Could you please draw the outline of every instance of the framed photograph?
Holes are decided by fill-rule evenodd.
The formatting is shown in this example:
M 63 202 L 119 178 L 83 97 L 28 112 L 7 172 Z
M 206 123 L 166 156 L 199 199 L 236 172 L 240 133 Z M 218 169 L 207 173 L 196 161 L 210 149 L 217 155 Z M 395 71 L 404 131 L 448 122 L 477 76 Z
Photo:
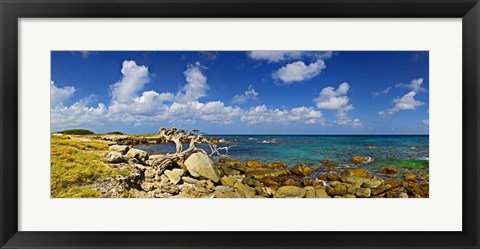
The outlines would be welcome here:
M 1 93 L 0 132 L 1 146 L 0 243 L 2 248 L 210 248 L 214 247 L 231 248 L 346 248 L 479 248 L 478 191 L 479 24 L 480 6 L 477 0 L 455 1 L 434 0 L 398 1 L 219 1 L 69 1 L 5 1 L 1 2 Z

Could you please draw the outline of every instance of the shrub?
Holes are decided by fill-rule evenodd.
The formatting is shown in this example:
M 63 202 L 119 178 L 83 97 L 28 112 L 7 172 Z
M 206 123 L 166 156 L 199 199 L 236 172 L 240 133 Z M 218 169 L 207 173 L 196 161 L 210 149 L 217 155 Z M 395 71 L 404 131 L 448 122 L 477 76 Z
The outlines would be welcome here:
M 107 134 L 122 135 L 123 135 L 125 134 L 119 131 L 113 131 L 111 132 L 105 133 Z
M 95 133 L 89 130 L 83 129 L 69 129 L 71 130 L 66 130 L 59 132 L 59 133 L 71 135 L 90 135 Z

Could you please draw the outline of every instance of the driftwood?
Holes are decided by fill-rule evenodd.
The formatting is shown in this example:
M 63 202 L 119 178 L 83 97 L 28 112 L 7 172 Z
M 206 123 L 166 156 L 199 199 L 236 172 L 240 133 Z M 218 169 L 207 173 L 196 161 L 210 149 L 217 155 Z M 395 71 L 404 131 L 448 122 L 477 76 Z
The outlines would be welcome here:
M 176 146 L 176 150 L 174 154 L 168 154 L 162 157 L 154 159 L 151 165 L 160 175 L 170 164 L 176 163 L 181 167 L 186 170 L 186 169 L 183 163 L 192 153 L 199 152 L 203 153 L 208 155 L 208 153 L 202 149 L 194 145 L 203 143 L 208 144 L 211 150 L 210 156 L 215 154 L 221 156 L 220 150 L 224 150 L 228 155 L 228 150 L 234 145 L 222 147 L 216 147 L 218 146 L 202 136 L 206 133 L 202 133 L 198 130 L 192 130 L 190 131 L 181 129 L 177 129 L 174 127 L 171 129 L 161 127 L 159 131 L 159 137 L 163 139 L 168 142 L 173 142 Z M 189 145 L 188 149 L 183 150 L 182 142 L 188 143 Z

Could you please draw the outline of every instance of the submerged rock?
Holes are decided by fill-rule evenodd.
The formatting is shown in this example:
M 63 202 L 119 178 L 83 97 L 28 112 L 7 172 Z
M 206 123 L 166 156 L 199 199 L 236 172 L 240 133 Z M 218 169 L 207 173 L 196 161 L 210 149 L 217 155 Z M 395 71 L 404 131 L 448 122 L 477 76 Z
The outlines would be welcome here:
M 351 168 L 344 170 L 339 176 L 342 181 L 345 181 L 348 177 L 357 176 L 369 179 L 372 179 L 373 177 L 367 170 L 360 168 Z
M 371 162 L 372 162 L 372 158 L 370 157 L 364 157 L 358 156 L 354 156 L 351 160 L 353 164 L 367 164 Z
M 292 186 L 281 186 L 276 192 L 274 196 L 276 198 L 302 198 L 305 196 L 306 192 L 306 190 L 304 189 Z
M 246 162 L 246 166 L 249 167 L 253 168 L 258 167 L 266 167 L 267 165 L 268 164 L 255 160 L 250 160 Z
M 203 153 L 198 152 L 191 155 L 185 160 L 184 164 L 190 174 L 194 177 L 203 177 L 211 180 L 214 182 L 220 182 L 220 175 L 214 163 L 209 156 Z
M 387 174 L 394 174 L 398 172 L 398 170 L 392 167 L 382 167 L 380 170 L 380 172 Z
M 407 173 L 408 174 L 404 174 L 404 179 L 407 181 L 416 182 L 416 176 L 415 174 L 411 174 Z

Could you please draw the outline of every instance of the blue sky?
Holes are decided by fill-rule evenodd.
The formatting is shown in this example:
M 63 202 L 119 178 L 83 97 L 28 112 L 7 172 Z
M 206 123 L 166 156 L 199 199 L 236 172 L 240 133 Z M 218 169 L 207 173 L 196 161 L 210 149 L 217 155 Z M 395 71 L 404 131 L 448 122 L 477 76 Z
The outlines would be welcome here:
M 74 128 L 87 128 L 99 133 L 117 130 L 127 133 L 156 133 L 161 126 L 191 129 L 196 128 L 211 134 L 428 134 L 429 114 L 428 88 L 429 82 L 429 51 L 215 51 L 52 51 L 51 56 L 51 124 L 52 131 Z

